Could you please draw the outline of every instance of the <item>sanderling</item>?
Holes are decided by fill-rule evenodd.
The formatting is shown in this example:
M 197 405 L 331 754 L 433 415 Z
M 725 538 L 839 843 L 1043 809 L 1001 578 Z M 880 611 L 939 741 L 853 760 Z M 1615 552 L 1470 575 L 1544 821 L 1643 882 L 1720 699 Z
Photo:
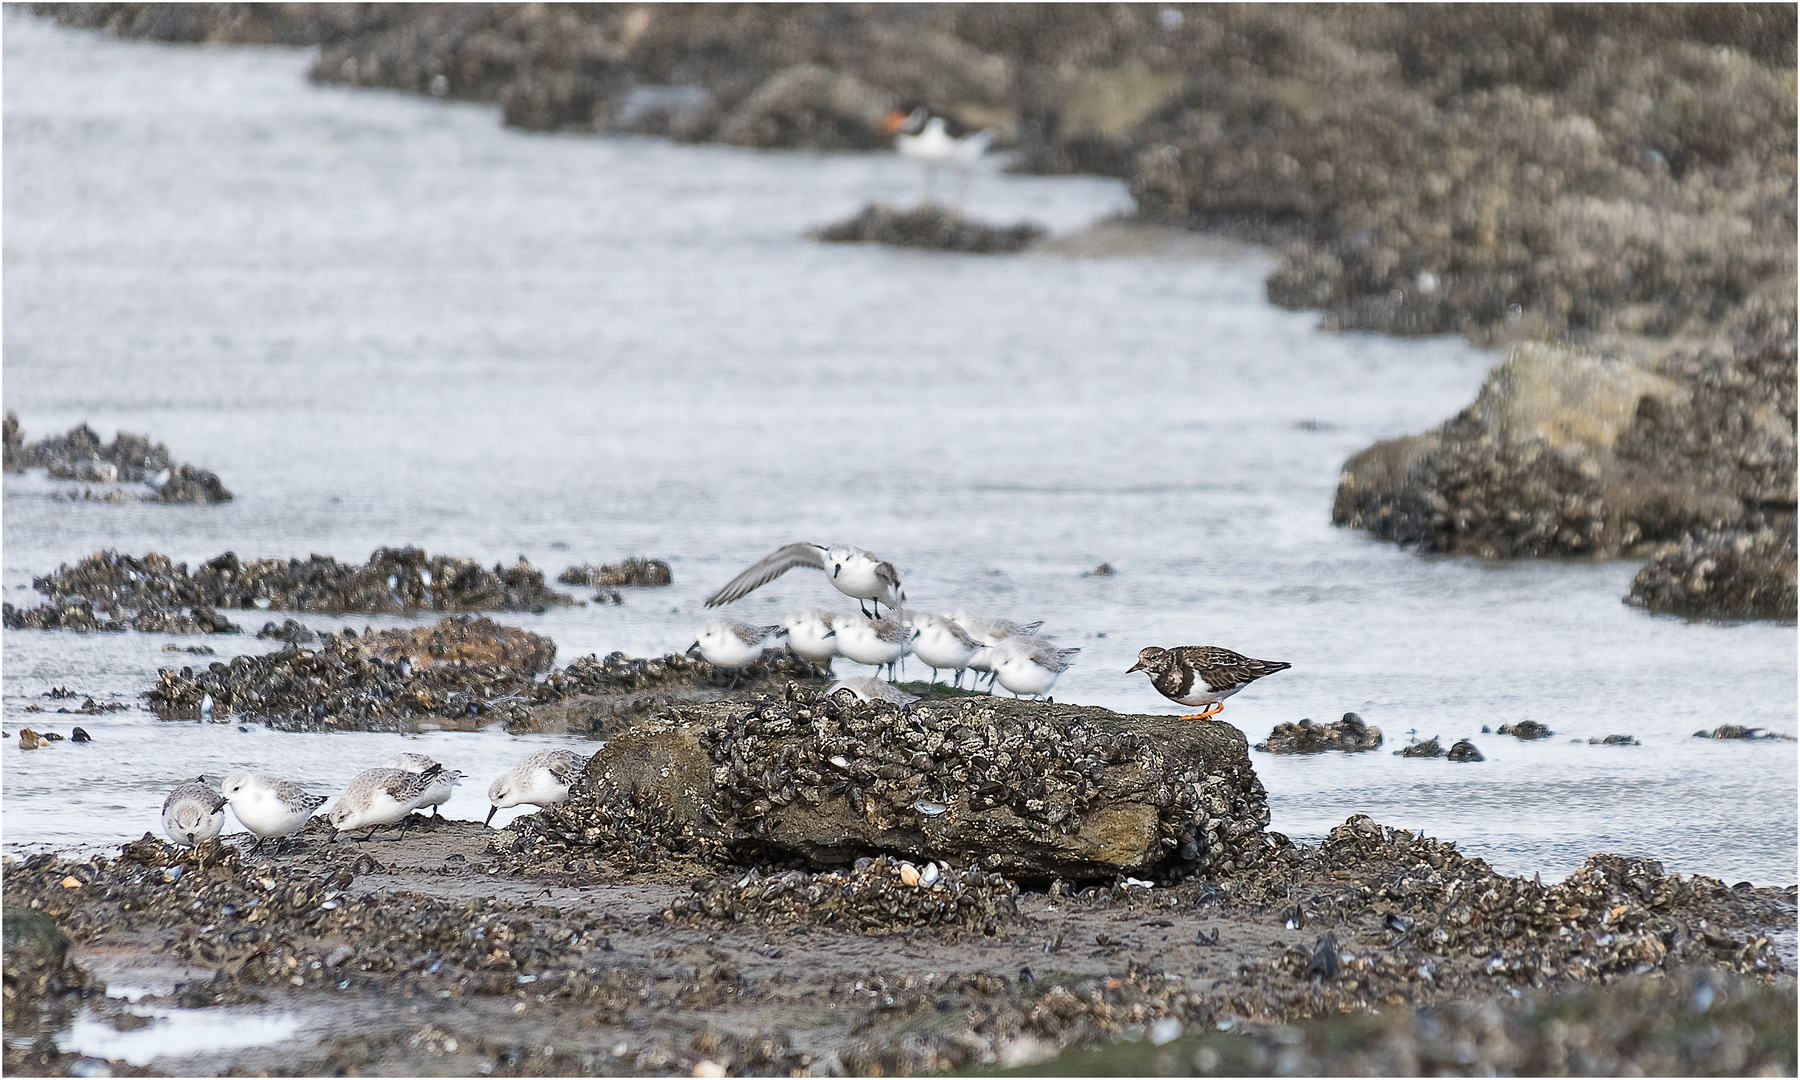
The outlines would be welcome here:
M 168 796 L 163 805 L 163 829 L 172 841 L 178 844 L 194 846 L 217 836 L 224 826 L 226 798 L 218 791 L 206 784 L 203 777 L 177 786 Z
M 894 607 L 905 600 L 897 574 L 892 564 L 865 550 L 845 545 L 829 546 L 800 542 L 777 549 L 735 577 L 704 602 L 709 607 L 730 603 L 794 568 L 810 567 L 823 570 L 836 590 L 861 601 L 874 601 L 877 615 L 882 602 Z
M 695 642 L 690 648 L 698 648 L 703 658 L 715 666 L 734 670 L 730 688 L 735 688 L 744 668 L 759 659 L 765 650 L 777 644 L 776 637 L 782 630 L 782 626 L 754 626 L 740 621 L 728 619 L 712 619 L 700 625 Z
M 421 802 L 443 771 L 441 766 L 434 763 L 423 771 L 413 772 L 398 768 L 377 768 L 365 770 L 353 777 L 343 794 L 325 814 L 335 831 L 334 836 L 367 826 L 370 831 L 361 839 L 368 840 L 378 826 L 404 822 Z M 403 823 L 400 836 L 404 837 L 405 827 Z
M 885 680 L 872 677 L 851 677 L 836 682 L 827 693 L 834 694 L 842 690 L 850 693 L 860 700 L 865 702 L 884 701 L 899 705 L 905 705 L 919 700 L 919 698 L 901 691 Z
M 939 670 L 954 669 L 954 685 L 959 686 L 970 661 L 983 646 L 954 621 L 944 616 L 921 612 L 909 612 L 912 629 L 911 643 L 913 654 L 933 670 L 933 684 Z
M 782 631 L 791 650 L 800 656 L 827 666 L 838 653 L 832 625 L 835 615 L 831 612 L 817 607 L 793 611 L 784 619 Z
M 840 654 L 855 663 L 888 668 L 891 675 L 895 665 L 907 651 L 907 631 L 899 619 L 890 617 L 872 618 L 862 615 L 840 615 L 834 618 L 833 626 Z
M 570 788 L 587 764 L 588 758 L 569 750 L 545 749 L 528 755 L 491 783 L 488 794 L 492 806 L 484 824 L 490 824 L 497 809 L 525 803 L 544 806 L 562 802 L 569 798 Z
M 466 775 L 458 771 L 439 768 L 416 809 L 432 808 L 434 820 L 439 816 L 438 808 L 450 799 L 454 788 Z M 408 752 L 402 752 L 391 757 L 382 767 L 417 773 L 423 773 L 440 763 L 426 755 Z
M 993 647 L 1012 637 L 1034 636 L 1043 624 L 1042 620 L 1026 624 L 1018 624 L 1006 619 L 975 617 L 960 609 L 947 615 L 981 646 L 971 657 L 967 665 L 968 669 L 988 675 L 990 688 L 993 680 Z
M 245 772 L 228 776 L 223 787 L 223 794 L 240 823 L 259 838 L 251 851 L 256 852 L 269 837 L 278 838 L 277 855 L 286 839 L 301 830 L 312 813 L 328 800 L 325 796 L 307 794 L 298 783 L 261 773 Z
M 1223 648 L 1208 646 L 1186 646 L 1169 649 L 1149 647 L 1140 650 L 1137 662 L 1127 672 L 1146 671 L 1160 694 L 1182 705 L 1207 707 L 1201 712 L 1180 717 L 1184 719 L 1209 719 L 1222 710 L 1224 700 L 1258 679 L 1290 667 L 1290 663 L 1255 659 Z
M 998 684 L 1017 696 L 1028 694 L 1035 697 L 1048 693 L 1060 674 L 1068 668 L 1079 648 L 1060 648 L 1047 639 L 1027 636 L 1014 636 L 994 646 L 992 669 Z

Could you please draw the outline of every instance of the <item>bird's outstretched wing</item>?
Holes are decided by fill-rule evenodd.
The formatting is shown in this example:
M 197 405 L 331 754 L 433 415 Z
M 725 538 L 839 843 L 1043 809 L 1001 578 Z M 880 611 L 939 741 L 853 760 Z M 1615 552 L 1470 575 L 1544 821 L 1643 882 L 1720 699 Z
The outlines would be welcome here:
M 825 548 L 815 544 L 802 542 L 785 545 L 766 556 L 739 574 L 705 601 L 705 606 L 712 607 L 732 602 L 798 566 L 825 569 Z

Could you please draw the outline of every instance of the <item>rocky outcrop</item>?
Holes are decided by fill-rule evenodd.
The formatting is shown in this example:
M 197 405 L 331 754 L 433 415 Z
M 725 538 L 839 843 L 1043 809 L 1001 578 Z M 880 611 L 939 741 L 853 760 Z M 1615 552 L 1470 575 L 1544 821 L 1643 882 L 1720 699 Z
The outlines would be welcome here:
M 555 657 L 556 645 L 550 638 L 514 627 L 500 625 L 485 617 L 463 616 L 445 618 L 437 626 L 386 630 L 364 635 L 360 640 L 361 648 L 391 665 L 406 662 L 409 667 L 435 663 L 488 664 L 530 673 L 549 670 Z
M 1512 724 L 1502 724 L 1496 733 L 1503 735 L 1510 735 L 1522 741 L 1531 741 L 1549 737 L 1555 734 L 1546 725 L 1530 720 L 1525 720 Z
M 594 587 L 653 586 L 665 586 L 672 583 L 672 574 L 669 564 L 663 560 L 632 557 L 613 564 L 571 566 L 559 575 L 558 581 L 563 584 Z
M 51 479 L 103 484 L 142 484 L 147 490 L 140 500 L 167 503 L 210 503 L 228 501 L 233 498 L 213 472 L 174 461 L 165 445 L 151 442 L 147 436 L 120 431 L 111 443 L 104 443 L 85 422 L 61 436 L 51 436 L 26 445 L 16 415 L 10 412 L 4 418 L 4 471 L 18 473 L 30 468 L 44 468 Z M 121 501 L 103 498 L 93 501 Z
M 929 204 L 905 211 L 880 204 L 870 204 L 851 219 L 814 230 L 813 237 L 823 242 L 846 243 L 878 243 L 894 246 L 974 253 L 1009 253 L 1019 251 L 1044 234 L 1044 229 L 1027 222 L 1009 226 L 996 226 L 969 220 L 954 212 Z
M 40 1026 L 40 1015 L 59 1016 L 66 1024 L 71 1009 L 65 999 L 83 997 L 98 987 L 94 981 L 70 956 L 70 940 L 49 916 L 8 899 L 4 907 L 4 1024 L 8 1031 Z
M 1765 528 L 1752 531 L 1710 531 L 1687 535 L 1675 546 L 1651 559 L 1633 579 L 1625 602 L 1647 610 L 1702 619 L 1764 619 L 1795 620 L 1797 613 L 1796 540 L 1792 519 L 1783 529 Z
M 1244 737 L 1230 725 L 1181 723 L 1162 717 L 1120 715 L 1094 708 L 993 699 L 917 703 L 904 709 L 795 688 L 774 701 L 671 707 L 662 722 L 623 735 L 596 753 L 569 801 L 536 814 L 529 828 L 557 842 L 632 860 L 675 851 L 740 862 L 795 862 L 815 868 L 845 867 L 864 857 L 887 855 L 981 868 L 1027 878 L 1110 876 L 1130 872 L 1168 877 L 1227 872 L 1261 863 L 1271 843 L 1261 832 L 1269 817 L 1266 796 L 1248 761 Z
M 1362 752 L 1379 748 L 1384 740 L 1379 728 L 1368 726 L 1356 713 L 1346 713 L 1340 721 L 1328 724 L 1317 724 L 1306 718 L 1297 724 L 1287 723 L 1278 724 L 1267 739 L 1253 748 L 1259 752 L 1278 753 L 1313 753 L 1329 751 Z
M 323 613 L 408 614 L 430 611 L 543 611 L 552 606 L 575 604 L 574 598 L 546 587 L 544 575 L 522 559 L 509 569 L 497 563 L 491 572 L 472 560 L 437 556 L 410 547 L 377 549 L 363 566 L 340 564 L 334 557 L 314 555 L 307 559 L 244 561 L 230 551 L 201 564 L 193 572 L 154 551 L 139 559 L 109 550 L 95 553 L 74 566 L 63 565 L 55 573 L 33 579 L 33 586 L 57 604 L 79 597 L 99 608 L 175 608 L 198 605 L 226 609 L 275 609 Z
M 234 634 L 242 632 L 242 628 L 204 605 L 194 607 L 190 613 L 157 607 L 145 607 L 133 612 L 96 607 L 82 597 L 65 598 L 60 604 L 43 604 L 34 609 L 20 609 L 9 603 L 0 606 L 0 622 L 8 629 L 71 630 L 79 633 L 132 631 L 163 634 Z

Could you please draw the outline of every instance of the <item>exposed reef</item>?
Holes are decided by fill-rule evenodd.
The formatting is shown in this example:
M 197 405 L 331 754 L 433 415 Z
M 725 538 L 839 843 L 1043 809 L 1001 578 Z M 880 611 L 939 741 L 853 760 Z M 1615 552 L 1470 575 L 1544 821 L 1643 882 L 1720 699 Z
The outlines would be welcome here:
M 1278 724 L 1267 739 L 1253 748 L 1259 752 L 1278 753 L 1313 753 L 1329 751 L 1362 752 L 1379 748 L 1384 740 L 1380 728 L 1368 726 L 1356 713 L 1346 713 L 1339 721 L 1328 724 L 1317 724 L 1306 718 L 1297 724 L 1289 723 Z
M 8 412 L 3 420 L 4 471 L 20 473 L 30 468 L 44 468 L 51 479 L 113 485 L 124 483 L 144 485 L 147 490 L 138 501 L 169 503 L 214 503 L 233 499 L 215 473 L 174 461 L 167 447 L 139 434 L 119 431 L 111 443 L 103 443 L 95 432 L 84 423 L 59 436 L 51 436 L 27 444 L 15 413 Z M 111 489 L 97 498 L 89 491 L 85 497 L 92 501 L 133 502 L 129 496 L 113 497 Z
M 621 587 L 666 586 L 673 582 L 670 565 L 663 560 L 634 557 L 612 564 L 572 566 L 564 570 L 557 579 L 560 583 L 569 585 L 611 588 Z
M 1649 610 L 1693 618 L 1795 620 L 1797 613 L 1795 525 L 1791 516 L 1784 528 L 1690 533 L 1677 546 L 1652 558 L 1633 579 L 1625 602 Z
M 974 253 L 1010 253 L 1019 251 L 1044 234 L 1043 228 L 1027 222 L 1008 226 L 997 226 L 967 219 L 960 214 L 930 204 L 908 209 L 898 209 L 880 204 L 870 204 L 851 219 L 814 229 L 813 239 L 833 243 L 876 243 L 894 246 Z

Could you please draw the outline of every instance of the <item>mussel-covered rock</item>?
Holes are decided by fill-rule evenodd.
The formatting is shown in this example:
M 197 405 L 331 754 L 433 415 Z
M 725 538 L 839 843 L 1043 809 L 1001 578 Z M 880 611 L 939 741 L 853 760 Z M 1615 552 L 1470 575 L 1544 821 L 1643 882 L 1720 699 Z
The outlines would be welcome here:
M 1538 722 L 1529 720 L 1525 720 L 1510 724 L 1502 724 L 1497 733 L 1503 735 L 1510 735 L 1523 741 L 1530 741 L 1549 737 L 1555 734 L 1547 726 Z
M 1615 734 L 1602 737 L 1590 737 L 1587 742 L 1592 745 L 1606 745 L 1635 746 L 1640 745 L 1639 740 L 1628 734 Z
M 97 483 L 130 483 L 147 485 L 142 501 L 173 503 L 212 503 L 233 499 L 215 473 L 174 461 L 165 445 L 151 442 L 147 436 L 120 431 L 111 443 L 104 443 L 84 422 L 61 436 L 51 436 L 26 445 L 15 414 L 8 412 L 5 418 L 4 471 L 19 472 L 35 467 L 45 468 L 52 479 Z
M 1019 251 L 1045 233 L 1042 228 L 1030 223 L 996 226 L 970 220 L 931 203 L 905 211 L 880 204 L 870 204 L 851 219 L 817 229 L 812 233 L 815 239 L 830 243 L 878 243 L 894 246 L 978 253 L 1007 253 Z
M 1773 740 L 1794 741 L 1794 736 L 1772 732 L 1762 728 L 1731 724 L 1723 724 L 1709 731 L 1704 730 L 1695 732 L 1692 737 L 1719 740 Z
M 471 664 L 490 664 L 532 673 L 548 670 L 554 660 L 556 645 L 550 638 L 515 627 L 497 624 L 491 618 L 466 615 L 447 617 L 435 626 L 384 630 L 362 636 L 360 646 L 388 663 L 397 664 L 404 660 L 414 664 L 456 661 Z
M 1316 724 L 1308 718 L 1296 723 L 1279 723 L 1265 741 L 1256 745 L 1254 750 L 1271 753 L 1311 753 L 1338 750 L 1349 752 L 1361 752 L 1376 749 L 1382 745 L 1383 737 L 1379 728 L 1368 726 L 1356 713 L 1345 713 L 1340 721 L 1329 724 Z
M 345 565 L 328 556 L 314 555 L 307 559 L 264 559 L 245 562 L 229 551 L 202 564 L 193 571 L 155 552 L 138 559 L 109 550 L 95 553 L 74 566 L 64 565 L 54 573 L 33 579 L 33 586 L 60 606 L 77 597 L 99 608 L 174 608 L 198 606 L 226 609 L 274 609 L 328 613 L 409 614 L 424 611 L 542 611 L 551 606 L 575 604 L 573 598 L 545 586 L 544 575 L 522 559 L 511 568 L 497 564 L 491 571 L 470 560 L 429 555 L 417 548 L 378 548 L 364 566 Z
M 1440 746 L 1438 737 L 1434 736 L 1427 740 L 1411 742 L 1406 747 L 1394 752 L 1396 756 L 1424 758 L 1432 758 L 1444 756 L 1444 749 Z
M 70 941 L 52 918 L 9 897 L 4 907 L 4 1025 L 11 1032 L 28 1017 L 32 1026 L 36 1026 L 35 1010 L 54 1011 L 62 997 L 83 995 L 95 985 L 91 977 L 70 958 Z
M 674 918 L 734 922 L 839 924 L 859 930 L 887 930 L 923 926 L 974 926 L 992 931 L 997 923 L 1015 918 L 1018 885 L 1001 875 L 972 867 L 960 870 L 935 863 L 918 866 L 889 856 L 859 859 L 852 867 L 817 873 L 794 870 L 764 874 L 757 870 L 694 882 L 691 896 L 673 903 L 668 910 Z
M 1625 602 L 1648 610 L 1698 618 L 1731 619 L 1755 618 L 1795 620 L 1797 611 L 1796 544 L 1794 523 L 1791 515 L 1783 528 L 1689 533 L 1678 544 L 1654 557 L 1635 575 Z
M 44 604 L 34 609 L 19 609 L 10 604 L 0 605 L 0 621 L 8 629 L 72 630 L 79 633 L 132 631 L 163 634 L 234 634 L 242 632 L 242 628 L 203 604 L 189 612 L 152 605 L 139 608 L 134 612 L 122 609 L 98 608 L 83 597 L 69 597 L 56 604 Z
M 634 557 L 612 564 L 571 566 L 559 574 L 558 581 L 566 585 L 612 588 L 631 586 L 662 586 L 672 584 L 672 574 L 669 564 L 663 560 Z
M 1483 756 L 1473 743 L 1465 739 L 1455 742 L 1446 755 L 1447 760 L 1451 762 L 1479 762 L 1485 760 Z
M 1108 876 L 1125 871 L 1181 876 L 1199 871 L 1219 874 L 1263 861 L 1272 843 L 1261 831 L 1268 821 L 1267 798 L 1248 761 L 1245 738 L 1230 725 L 1185 723 L 1164 717 L 1122 715 L 1095 708 L 993 699 L 960 699 L 895 706 L 818 693 L 795 684 L 778 700 L 671 707 L 660 723 L 623 735 L 598 752 L 569 800 L 521 821 L 562 844 L 628 854 L 660 849 L 742 861 L 797 860 L 817 868 L 843 867 L 861 857 L 889 854 L 1038 878 Z

